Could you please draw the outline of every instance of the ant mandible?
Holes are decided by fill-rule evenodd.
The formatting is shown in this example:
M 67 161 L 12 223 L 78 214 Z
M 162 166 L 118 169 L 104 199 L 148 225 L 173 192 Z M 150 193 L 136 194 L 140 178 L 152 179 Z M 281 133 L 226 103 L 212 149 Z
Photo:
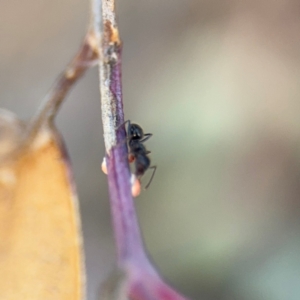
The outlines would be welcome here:
M 126 120 L 120 127 L 128 123 L 127 128 L 127 136 L 129 155 L 129 162 L 135 162 L 135 172 L 134 174 L 138 180 L 143 176 L 148 169 L 153 169 L 153 172 L 149 181 L 145 188 L 146 189 L 149 187 L 155 174 L 157 166 L 151 166 L 151 161 L 148 155 L 152 152 L 146 150 L 146 147 L 142 144 L 149 139 L 153 135 L 150 133 L 144 134 L 143 129 L 137 124 L 131 123 L 130 120 Z

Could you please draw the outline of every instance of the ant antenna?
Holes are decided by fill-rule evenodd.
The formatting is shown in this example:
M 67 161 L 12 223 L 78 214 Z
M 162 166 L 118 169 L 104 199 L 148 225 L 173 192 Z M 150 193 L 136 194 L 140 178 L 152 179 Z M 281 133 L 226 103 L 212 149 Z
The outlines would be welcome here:
M 130 125 L 130 120 L 126 120 L 128 121 L 125 121 L 119 125 L 116 129 L 117 132 L 121 127 L 125 126 L 126 123 L 129 123 Z
M 153 171 L 150 179 L 148 183 L 145 187 L 145 190 L 149 187 L 155 174 L 157 167 L 158 166 L 152 166 L 150 167 L 149 168 L 149 169 L 153 169 Z

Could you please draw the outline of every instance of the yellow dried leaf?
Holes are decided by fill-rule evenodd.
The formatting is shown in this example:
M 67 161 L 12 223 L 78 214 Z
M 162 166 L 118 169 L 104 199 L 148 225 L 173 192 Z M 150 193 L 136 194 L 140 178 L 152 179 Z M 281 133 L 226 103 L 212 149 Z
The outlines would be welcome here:
M 39 133 L 31 145 L 12 158 L 4 160 L 0 165 L 0 299 L 7 300 L 42 300 L 76 300 L 84 298 L 84 283 L 83 262 L 80 225 L 77 204 L 76 194 L 70 182 L 68 166 L 61 143 L 54 130 L 46 129 Z M 14 137 L 13 132 L 18 132 L 22 130 L 11 130 L 8 136 L 2 133 L 6 130 L 0 130 L 0 149 L 4 149 L 2 145 L 13 145 L 17 139 L 3 143 L 3 139 Z

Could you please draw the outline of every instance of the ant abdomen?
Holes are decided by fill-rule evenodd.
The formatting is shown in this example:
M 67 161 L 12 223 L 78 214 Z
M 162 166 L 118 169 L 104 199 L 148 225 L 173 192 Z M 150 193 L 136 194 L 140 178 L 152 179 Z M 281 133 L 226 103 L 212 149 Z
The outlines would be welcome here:
M 144 155 L 139 155 L 139 154 L 135 156 L 135 174 L 138 178 L 142 177 L 147 169 L 149 169 L 151 162 L 148 156 Z

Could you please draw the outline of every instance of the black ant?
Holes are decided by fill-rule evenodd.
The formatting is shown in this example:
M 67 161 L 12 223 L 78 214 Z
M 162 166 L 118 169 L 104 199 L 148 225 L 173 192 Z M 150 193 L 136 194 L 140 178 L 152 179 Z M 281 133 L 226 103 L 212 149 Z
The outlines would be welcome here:
M 145 187 L 146 190 L 150 185 L 156 171 L 157 166 L 151 166 L 151 162 L 148 155 L 152 152 L 147 151 L 143 143 L 149 139 L 153 135 L 150 133 L 144 134 L 143 129 L 138 125 L 130 122 L 130 120 L 126 120 L 120 127 L 128 123 L 127 130 L 127 136 L 129 155 L 129 162 L 135 162 L 135 175 L 138 180 L 143 176 L 148 169 L 153 169 L 152 175 L 148 183 Z

